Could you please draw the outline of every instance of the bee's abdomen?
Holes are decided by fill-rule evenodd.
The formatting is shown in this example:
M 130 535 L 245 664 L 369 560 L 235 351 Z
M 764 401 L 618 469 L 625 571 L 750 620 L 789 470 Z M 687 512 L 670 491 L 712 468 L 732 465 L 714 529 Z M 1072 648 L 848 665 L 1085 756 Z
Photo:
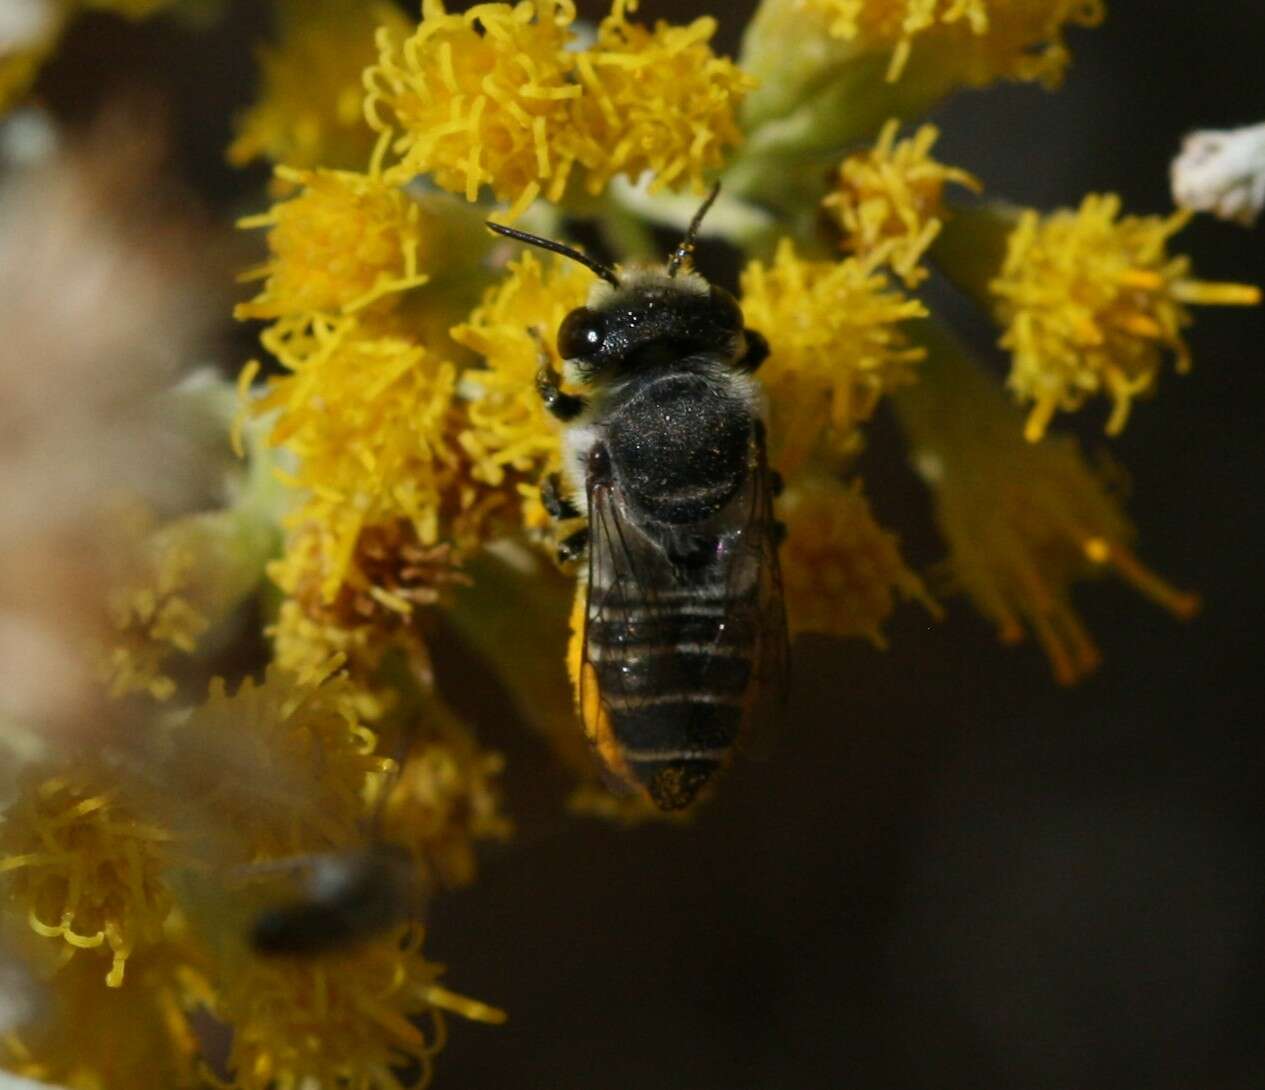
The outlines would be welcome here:
M 740 731 L 744 703 L 752 672 L 751 649 L 726 622 L 727 602 L 713 600 L 702 606 L 685 604 L 672 613 L 657 612 L 652 622 L 630 609 L 627 621 L 606 621 L 590 635 L 589 647 L 614 737 L 629 770 L 662 809 L 683 809 L 725 761 Z

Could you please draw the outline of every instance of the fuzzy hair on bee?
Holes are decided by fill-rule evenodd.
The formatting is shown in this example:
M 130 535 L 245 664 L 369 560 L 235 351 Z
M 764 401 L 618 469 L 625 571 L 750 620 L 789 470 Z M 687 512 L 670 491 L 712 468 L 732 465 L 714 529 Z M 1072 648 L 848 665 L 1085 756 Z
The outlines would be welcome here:
M 665 265 L 617 270 L 565 245 L 491 223 L 498 234 L 580 261 L 599 276 L 585 305 L 567 314 L 556 334 L 567 382 L 584 393 L 566 393 L 545 356 L 535 384 L 546 408 L 563 425 L 564 479 L 549 478 L 541 488 L 545 507 L 559 523 L 584 522 L 559 543 L 559 560 L 581 562 L 570 659 L 581 722 L 609 777 L 667 810 L 685 809 L 726 763 L 739 739 L 765 733 L 780 714 L 788 670 L 787 634 L 778 562 L 781 529 L 772 512 L 779 479 L 766 463 L 764 396 L 754 373 L 769 351 L 764 336 L 746 327 L 739 301 L 690 267 L 697 234 L 718 186 L 701 207 Z

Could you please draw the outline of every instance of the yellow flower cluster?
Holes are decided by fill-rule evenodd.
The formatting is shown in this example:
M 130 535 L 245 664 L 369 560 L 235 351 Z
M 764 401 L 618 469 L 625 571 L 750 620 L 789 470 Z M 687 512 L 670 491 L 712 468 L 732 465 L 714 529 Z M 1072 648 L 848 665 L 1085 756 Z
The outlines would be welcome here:
M 295 168 L 333 168 L 350 170 L 364 167 L 373 149 L 374 135 L 364 122 L 362 72 L 376 57 L 375 33 L 377 29 L 401 41 L 411 25 L 392 3 L 349 3 L 345 0 L 283 0 L 278 9 L 278 43 L 259 49 L 261 89 L 259 100 L 236 121 L 237 136 L 228 149 L 228 160 L 239 167 L 261 157 Z M 288 177 L 278 176 L 279 188 L 291 182 Z
M 400 293 L 425 283 L 428 277 L 419 271 L 419 254 L 423 241 L 420 205 L 396 188 L 373 176 L 346 171 L 297 170 L 281 166 L 275 176 L 301 189 L 297 196 L 276 205 L 266 213 L 239 221 L 244 228 L 268 228 L 269 261 L 242 279 L 265 279 L 263 291 L 250 302 L 239 304 L 234 313 L 240 319 L 306 318 L 312 314 L 349 314 L 377 303 L 396 303 Z
M 373 129 L 388 135 L 394 163 L 384 171 L 388 180 L 404 182 L 419 174 L 431 174 L 438 185 L 474 201 L 485 184 L 518 215 L 540 195 L 559 201 L 577 164 L 587 171 L 586 186 L 596 194 L 613 175 L 655 172 L 654 186 L 689 183 L 700 190 L 704 172 L 719 167 L 724 150 L 740 140 L 733 114 L 751 83 L 734 65 L 713 55 L 709 45 L 716 23 L 704 18 L 683 29 L 660 23 L 652 32 L 626 21 L 627 0 L 618 0 L 591 49 L 574 49 L 573 0 L 522 0 L 518 3 L 481 3 L 460 15 L 447 13 L 442 0 L 423 0 L 423 18 L 414 35 L 401 44 L 386 33 L 379 34 L 380 60 L 366 72 L 366 114 Z
M 560 370 L 554 335 L 566 313 L 584 304 L 596 277 L 580 264 L 560 258 L 545 263 L 528 252 L 510 264 L 506 276 L 488 292 L 467 322 L 453 329 L 453 338 L 482 356 L 484 368 L 467 371 L 463 378 L 470 391 L 469 423 L 459 440 L 472 466 L 473 477 L 498 487 L 510 471 L 515 475 L 523 499 L 524 524 L 538 529 L 548 523 L 539 499 L 539 480 L 560 467 L 560 437 L 555 421 L 548 415 L 534 386 L 543 352 L 556 370 Z
M 453 1008 L 466 1017 L 494 1023 L 505 1020 L 501 1011 L 454 995 L 435 982 L 442 968 L 425 960 L 420 951 L 422 929 L 409 926 L 348 953 L 314 961 L 252 960 L 230 973 L 217 992 L 215 1013 L 235 1028 L 228 1062 L 235 1090 L 297 1090 L 313 1086 L 346 1086 L 355 1090 L 397 1090 L 429 1083 L 434 1055 L 443 1047 L 446 1036 L 441 1008 Z
M 382 812 L 383 837 L 390 842 L 404 846 L 419 854 L 418 864 L 447 888 L 472 882 L 475 872 L 474 842 L 491 839 L 505 840 L 513 829 L 502 813 L 498 782 L 505 763 L 502 755 L 479 750 L 469 737 L 450 731 L 447 735 L 416 746 L 403 763 L 398 778 L 384 800 Z
M 48 983 L 47 1005 L 35 1019 L 11 1032 L 0 1035 L 0 1065 L 8 1073 L 75 1090 L 111 1090 L 116 1087 L 168 1086 L 179 1087 L 194 1085 L 198 1043 L 187 1017 L 195 999 L 185 989 L 182 968 L 167 951 L 149 950 L 131 956 L 125 980 L 115 989 L 103 986 L 98 962 L 78 956 L 57 970 Z
M 1190 279 L 1188 258 L 1167 256 L 1166 242 L 1189 220 L 1189 213 L 1179 212 L 1169 216 L 1120 216 L 1120 200 L 1113 195 L 1088 195 L 1077 210 L 1061 210 L 1045 216 L 1025 210 L 1009 238 L 1004 265 L 991 285 L 999 321 L 1005 329 L 1001 344 L 1013 353 L 1009 385 L 1022 402 L 1033 404 L 1024 433 L 1034 442 L 1042 437 L 1056 410 L 1078 410 L 1091 395 L 1104 394 L 1114 403 L 1106 432 L 1117 435 L 1124 426 L 1134 397 L 1152 390 L 1166 353 L 1173 354 L 1179 373 L 1190 368 L 1190 354 L 1180 331 L 1190 322 L 1186 304 L 1250 305 L 1260 302 L 1260 290 L 1246 285 L 1211 283 Z
M 787 535 L 781 551 L 782 572 L 790 632 L 810 632 L 842 637 L 864 637 L 881 649 L 887 647 L 881 628 L 895 608 L 897 597 L 921 602 L 933 616 L 940 616 L 939 607 L 901 557 L 896 537 L 878 526 L 858 481 L 850 486 L 828 477 L 808 477 L 790 486 L 778 502 L 778 515 L 786 523 Z
M 868 262 L 853 257 L 840 262 L 800 258 L 790 240 L 781 241 L 771 265 L 752 260 L 741 276 L 741 302 L 748 326 L 766 333 L 772 353 L 759 372 L 770 400 L 772 460 L 785 474 L 796 473 L 825 436 L 833 450 L 846 451 L 855 443 L 857 425 L 870 417 L 883 393 L 911 381 L 923 351 L 909 344 L 899 328 L 902 322 L 927 315 L 923 305 L 891 289 L 885 277 Z
M 984 84 L 1000 76 L 1057 85 L 1069 59 L 1062 33 L 1066 25 L 1096 26 L 1106 14 L 1103 0 L 795 0 L 808 12 L 827 22 L 830 34 L 866 50 L 892 50 L 887 79 L 898 80 L 907 65 L 916 39 L 926 40 L 934 64 L 961 68 L 968 83 Z
M 1070 587 L 1077 581 L 1112 572 L 1181 619 L 1198 609 L 1197 597 L 1176 590 L 1140 562 L 1130 548 L 1135 533 L 1113 497 L 1090 470 L 1073 439 L 1055 437 L 1037 445 L 1026 443 L 1019 433 L 1017 416 L 999 388 L 950 341 L 932 348 L 920 382 L 894 399 L 911 443 L 914 464 L 935 494 L 937 521 L 949 547 L 951 580 L 997 628 L 1004 643 L 1019 642 L 1030 629 L 1043 647 L 1059 683 L 1073 684 L 1098 666 L 1099 652 L 1071 602 Z
M 139 946 L 157 944 L 174 902 L 164 883 L 164 871 L 173 864 L 172 834 L 130 806 L 104 771 L 82 766 L 63 771 L 40 766 L 26 771 L 16 799 L 0 824 L 0 873 L 4 878 L 6 903 L 10 911 L 23 914 L 36 935 L 61 944 L 61 960 L 68 960 L 81 950 L 105 957 L 105 968 L 96 969 L 111 989 L 122 985 L 128 959 Z
M 946 213 L 942 201 L 943 186 L 953 183 L 978 192 L 981 184 L 968 172 L 938 162 L 929 154 L 939 134 L 934 125 L 924 125 L 911 137 L 897 142 L 898 120 L 888 120 L 871 150 L 850 155 L 841 164 L 838 184 L 823 203 L 837 218 L 844 233 L 843 244 L 847 251 L 888 264 L 909 289 L 915 287 L 928 275 L 921 264 L 922 257 L 941 230 Z
M 174 547 L 158 550 L 152 561 L 152 568 L 131 584 L 112 588 L 107 594 L 107 606 L 115 633 L 103 655 L 100 668 L 101 677 L 113 698 L 143 692 L 160 701 L 170 698 L 176 690 L 175 682 L 165 673 L 165 661 L 173 652 L 192 653 L 210 621 L 189 598 L 198 558 L 189 548 Z

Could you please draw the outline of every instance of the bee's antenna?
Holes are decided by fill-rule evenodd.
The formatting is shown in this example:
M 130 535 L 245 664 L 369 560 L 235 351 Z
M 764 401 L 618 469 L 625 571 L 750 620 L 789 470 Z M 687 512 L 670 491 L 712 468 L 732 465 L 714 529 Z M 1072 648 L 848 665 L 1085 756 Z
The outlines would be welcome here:
M 670 278 L 675 276 L 681 265 L 691 258 L 695 249 L 696 239 L 703 219 L 719 194 L 721 185 L 718 179 L 692 219 L 682 240 L 671 255 L 667 264 L 667 273 Z
M 567 257 L 587 267 L 601 278 L 617 288 L 620 284 L 615 272 L 608 266 L 567 245 L 537 236 L 491 221 L 486 221 L 486 226 L 498 234 L 541 249 Z

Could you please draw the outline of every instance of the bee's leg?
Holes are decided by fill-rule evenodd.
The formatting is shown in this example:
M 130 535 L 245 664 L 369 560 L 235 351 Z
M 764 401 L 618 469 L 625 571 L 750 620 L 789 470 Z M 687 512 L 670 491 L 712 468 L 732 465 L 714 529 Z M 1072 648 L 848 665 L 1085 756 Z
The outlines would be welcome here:
M 564 565 L 569 564 L 577 560 L 584 554 L 589 542 L 589 528 L 585 526 L 560 541 L 557 548 L 557 558 L 559 563 Z
M 747 372 L 754 372 L 768 357 L 770 350 L 767 339 L 760 332 L 750 329 L 743 330 L 747 346 L 747 351 L 737 363 L 738 367 Z
M 539 330 L 533 327 L 530 332 L 537 342 L 538 348 L 539 366 L 535 381 L 537 391 L 548 411 L 561 422 L 570 422 L 580 415 L 586 406 L 585 398 L 567 394 L 561 390 L 558 376 L 551 363 Z
M 771 494 L 775 498 L 781 495 L 784 489 L 784 480 L 781 473 L 776 470 L 769 470 L 769 486 Z
M 773 520 L 771 528 L 771 534 L 774 544 L 779 546 L 786 540 L 787 534 L 787 526 L 782 520 Z
M 541 486 L 541 501 L 547 512 L 554 521 L 561 521 L 581 517 L 580 512 L 571 501 L 562 494 L 560 475 L 552 472 L 544 481 Z

